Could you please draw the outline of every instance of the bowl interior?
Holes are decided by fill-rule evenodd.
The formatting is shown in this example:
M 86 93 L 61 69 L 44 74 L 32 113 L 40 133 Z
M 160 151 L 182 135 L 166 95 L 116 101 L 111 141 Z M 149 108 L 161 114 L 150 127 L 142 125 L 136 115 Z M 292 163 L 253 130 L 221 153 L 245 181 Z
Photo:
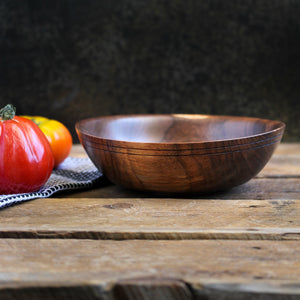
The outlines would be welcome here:
M 262 119 L 241 117 L 216 116 L 204 115 L 183 115 L 138 115 L 116 116 L 105 117 L 83 120 L 77 124 L 77 129 L 86 134 L 100 138 L 112 140 L 147 143 L 178 143 L 201 142 L 215 141 L 235 139 L 258 135 L 281 128 L 284 124 L 279 121 L 274 121 Z

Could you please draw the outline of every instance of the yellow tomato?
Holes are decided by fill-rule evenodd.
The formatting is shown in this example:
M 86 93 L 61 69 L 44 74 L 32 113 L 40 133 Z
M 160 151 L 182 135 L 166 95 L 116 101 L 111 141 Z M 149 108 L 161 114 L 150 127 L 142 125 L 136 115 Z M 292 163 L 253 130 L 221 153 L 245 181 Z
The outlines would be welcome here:
M 65 160 L 68 156 L 71 150 L 72 146 L 72 139 L 71 135 L 69 131 L 61 122 L 43 117 L 39 116 L 21 116 L 31 120 L 38 125 L 47 138 L 50 144 L 53 154 L 55 162 L 54 167 L 56 167 Z

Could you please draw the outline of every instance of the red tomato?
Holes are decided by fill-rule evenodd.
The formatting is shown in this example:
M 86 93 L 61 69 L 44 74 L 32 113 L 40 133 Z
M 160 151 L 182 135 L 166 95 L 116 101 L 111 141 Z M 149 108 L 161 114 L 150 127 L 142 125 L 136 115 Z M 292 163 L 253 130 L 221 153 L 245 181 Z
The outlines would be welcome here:
M 26 193 L 35 191 L 41 188 L 46 182 L 50 176 L 54 165 L 54 160 L 51 148 L 47 139 L 38 126 L 32 121 L 21 117 L 15 116 L 15 110 L 12 105 L 8 105 L 0 111 L 0 194 Z

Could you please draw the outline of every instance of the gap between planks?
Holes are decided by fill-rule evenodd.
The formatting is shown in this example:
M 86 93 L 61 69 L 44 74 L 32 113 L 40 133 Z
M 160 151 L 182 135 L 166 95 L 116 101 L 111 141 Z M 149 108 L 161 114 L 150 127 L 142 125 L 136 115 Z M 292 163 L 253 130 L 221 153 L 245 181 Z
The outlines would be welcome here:
M 275 241 L 300 240 L 300 229 L 282 228 L 274 228 L 274 230 L 262 230 L 258 228 L 247 228 L 243 230 L 231 230 L 233 231 L 225 230 L 201 230 L 193 232 L 189 232 L 185 231 L 181 232 L 178 229 L 176 232 L 164 231 L 153 231 L 149 232 L 143 231 L 101 231 L 58 231 L 44 231 L 40 230 L 36 231 L 0 231 L 0 238 L 15 239 L 67 239 L 90 240 L 112 240 L 116 241 L 137 240 L 198 240 L 264 240 Z

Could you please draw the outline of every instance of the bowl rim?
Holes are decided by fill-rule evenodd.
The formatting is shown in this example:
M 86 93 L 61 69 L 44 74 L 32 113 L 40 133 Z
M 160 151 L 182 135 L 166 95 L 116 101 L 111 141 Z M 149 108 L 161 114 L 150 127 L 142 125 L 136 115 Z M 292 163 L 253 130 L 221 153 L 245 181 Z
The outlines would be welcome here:
M 110 145 L 114 147 L 130 148 L 134 149 L 155 150 L 157 146 L 166 149 L 171 146 L 180 149 L 180 148 L 184 149 L 188 146 L 198 146 L 199 149 L 208 148 L 229 147 L 239 145 L 244 145 L 270 140 L 271 145 L 279 140 L 280 140 L 286 127 L 285 123 L 281 121 L 255 117 L 242 116 L 224 115 L 202 114 L 177 114 L 130 114 L 110 115 L 95 117 L 81 119 L 75 123 L 75 129 L 78 136 L 83 134 L 93 141 L 98 140 L 100 144 Z M 278 124 L 277 128 L 257 134 L 244 136 L 235 138 L 204 141 L 182 142 L 150 142 L 130 141 L 115 139 L 111 139 L 95 135 L 92 134 L 82 128 L 82 124 L 89 122 L 102 119 L 111 119 L 111 120 L 123 118 L 150 117 L 192 117 L 211 118 L 236 119 L 252 121 L 256 121 L 273 122 Z M 277 141 L 271 141 L 275 139 Z

